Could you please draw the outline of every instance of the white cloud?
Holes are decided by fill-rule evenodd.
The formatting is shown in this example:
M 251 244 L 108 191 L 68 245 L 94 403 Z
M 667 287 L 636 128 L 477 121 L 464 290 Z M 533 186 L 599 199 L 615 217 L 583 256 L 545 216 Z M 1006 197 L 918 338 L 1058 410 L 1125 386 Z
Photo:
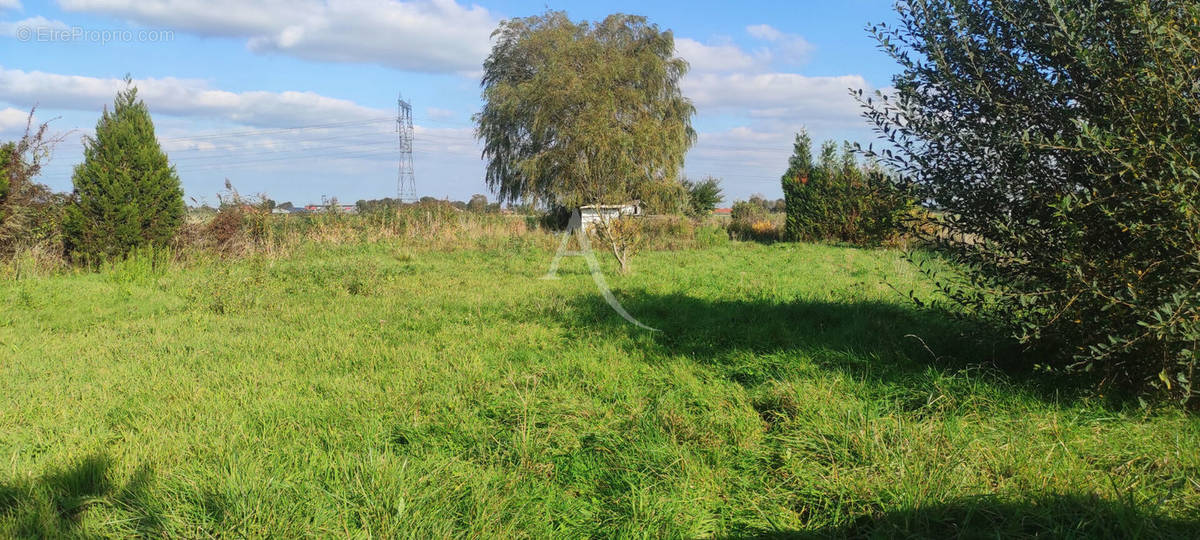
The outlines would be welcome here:
M 747 26 L 746 31 L 752 36 L 771 44 L 769 51 L 775 61 L 792 64 L 800 64 L 806 62 L 815 47 L 802 36 L 785 33 L 767 24 Z
M 154 113 L 181 116 L 220 119 L 251 126 L 271 127 L 326 123 L 332 120 L 349 121 L 391 117 L 391 112 L 362 106 L 350 101 L 299 91 L 274 92 L 260 91 L 232 92 L 210 88 L 202 81 L 167 77 L 135 80 L 139 95 Z M 99 78 L 0 68 L 0 101 L 24 107 L 37 105 L 45 108 L 98 111 L 112 102 L 116 93 L 125 86 L 120 78 Z
M 686 174 L 696 177 L 712 174 L 722 178 L 728 203 L 757 192 L 773 197 L 781 195 L 779 176 L 786 167 L 791 152 L 794 133 L 802 127 L 808 129 L 815 139 L 863 139 L 870 136 L 859 106 L 849 93 L 850 89 L 872 90 L 863 76 L 851 74 L 836 76 L 808 76 L 790 71 L 807 61 L 815 47 L 801 36 L 786 33 L 772 26 L 763 24 L 745 27 L 746 34 L 751 38 L 746 49 L 728 40 L 704 43 L 685 38 L 677 39 L 677 53 L 694 66 L 681 83 L 683 93 L 694 101 L 698 111 L 697 122 L 701 129 L 697 143 L 689 152 L 686 161 Z
M 861 124 L 860 109 L 849 93 L 850 88 L 870 90 L 868 83 L 861 75 L 810 77 L 793 73 L 778 73 L 748 74 L 701 74 L 689 76 L 682 81 L 683 93 L 691 98 L 701 112 L 734 112 L 746 115 L 751 118 L 791 122 L 795 125 L 819 123 L 857 125 Z
M 0 0 L 0 10 L 22 10 L 22 3 L 18 0 Z
M 689 62 L 692 73 L 742 71 L 757 70 L 764 66 L 767 59 L 762 54 L 752 55 L 744 51 L 736 45 L 731 43 L 724 43 L 712 45 L 704 44 L 689 38 L 679 38 L 675 40 L 676 54 Z
M 767 24 L 762 24 L 758 25 L 751 25 L 746 27 L 746 31 L 752 36 L 761 39 L 769 41 L 774 41 L 779 39 L 783 36 L 782 32 Z
M 0 133 L 9 134 L 23 131 L 27 124 L 29 111 L 9 107 L 0 109 Z
M 779 176 L 786 167 L 791 152 L 794 132 L 806 127 L 815 140 L 870 140 L 870 129 L 861 117 L 860 107 L 849 92 L 850 88 L 871 90 L 864 78 L 858 75 L 811 77 L 793 73 L 726 74 L 710 73 L 687 76 L 682 83 L 684 93 L 696 103 L 699 117 L 741 123 L 737 128 L 701 131 L 686 161 L 687 174 L 696 177 L 712 174 L 723 179 L 727 202 L 748 197 L 752 193 L 763 193 L 772 198 L 780 196 Z
M 761 145 L 779 141 L 780 136 L 787 136 L 787 133 L 761 132 L 745 126 L 740 126 L 721 132 L 703 132 L 698 135 L 698 145 L 715 142 L 728 143 L 733 142 L 749 144 L 756 151 L 765 150 Z
M 68 26 L 63 22 L 56 20 L 47 19 L 41 16 L 36 16 L 17 21 L 0 21 L 0 36 L 16 38 L 21 39 L 26 41 L 37 37 L 37 29 L 67 30 Z M 23 30 L 19 34 L 18 30 Z
M 763 165 L 776 166 L 781 160 L 785 163 L 790 151 L 790 141 L 793 133 L 780 131 L 758 131 L 745 125 L 727 130 L 704 132 L 699 133 L 696 145 L 690 151 L 688 157 L 689 165 L 713 166 L 717 164 L 734 167 L 741 170 L 754 169 Z
M 751 51 L 746 50 L 726 38 L 713 42 L 705 43 L 689 38 L 676 38 L 676 53 L 690 63 L 692 73 L 729 73 L 736 72 L 751 73 L 766 72 L 780 65 L 794 66 L 805 63 L 814 47 L 801 36 L 785 33 L 769 25 L 764 24 L 745 27 L 748 35 L 765 44 Z
M 686 174 L 694 178 L 712 175 L 721 179 L 727 206 L 738 200 L 743 200 L 753 193 L 761 193 L 771 198 L 776 198 L 782 195 L 779 177 L 787 165 L 793 134 L 789 131 L 760 131 L 743 125 L 732 129 L 699 133 L 698 140 L 687 156 L 685 168 Z
M 258 52 L 276 52 L 319 61 L 373 63 L 405 70 L 425 72 L 460 72 L 478 69 L 490 49 L 489 35 L 498 21 L 487 9 L 477 6 L 462 7 L 454 0 L 270 0 L 254 2 L 239 0 L 59 0 L 66 10 L 113 15 L 142 25 L 161 26 L 205 36 L 244 38 L 251 50 Z
M 432 120 L 442 121 L 452 119 L 456 117 L 457 113 L 451 110 L 435 107 L 430 107 L 426 109 L 426 115 Z

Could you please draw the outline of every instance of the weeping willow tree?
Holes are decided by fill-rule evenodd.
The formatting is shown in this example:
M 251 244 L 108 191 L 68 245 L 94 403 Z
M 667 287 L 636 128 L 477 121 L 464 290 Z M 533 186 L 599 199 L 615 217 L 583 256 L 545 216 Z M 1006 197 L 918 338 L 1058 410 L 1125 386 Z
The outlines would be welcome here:
M 696 110 L 679 90 L 679 81 L 689 68 L 683 59 L 675 57 L 674 36 L 641 17 L 615 13 L 599 22 L 572 22 L 565 13 L 551 11 L 542 15 L 503 21 L 494 33 L 494 48 L 485 62 L 482 81 L 484 109 L 476 115 L 477 137 L 483 141 L 487 184 L 502 200 L 570 207 L 592 204 L 617 204 L 638 198 L 658 183 L 675 182 L 686 152 L 696 139 L 690 122 Z
M 495 46 L 484 64 L 482 83 L 485 106 L 476 117 L 478 137 L 484 141 L 483 157 L 488 161 L 486 183 L 503 199 L 532 201 L 573 206 L 592 203 L 618 203 L 637 195 L 640 187 L 647 182 L 674 180 L 696 135 L 690 124 L 695 109 L 679 90 L 679 81 L 689 68 L 684 60 L 676 57 L 672 32 L 662 31 L 643 17 L 615 14 L 598 23 L 573 22 L 562 12 L 549 12 L 543 15 L 503 21 L 494 34 Z

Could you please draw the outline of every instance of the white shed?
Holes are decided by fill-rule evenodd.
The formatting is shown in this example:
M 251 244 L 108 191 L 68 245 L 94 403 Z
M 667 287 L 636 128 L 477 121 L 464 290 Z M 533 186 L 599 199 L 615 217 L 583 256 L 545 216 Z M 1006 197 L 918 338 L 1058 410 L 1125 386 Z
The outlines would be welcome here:
M 629 203 L 613 205 L 587 205 L 579 208 L 581 222 L 581 226 L 587 229 L 591 227 L 596 223 L 600 221 L 602 215 L 605 220 L 613 220 L 625 216 L 638 216 L 642 214 L 640 201 L 633 201 Z

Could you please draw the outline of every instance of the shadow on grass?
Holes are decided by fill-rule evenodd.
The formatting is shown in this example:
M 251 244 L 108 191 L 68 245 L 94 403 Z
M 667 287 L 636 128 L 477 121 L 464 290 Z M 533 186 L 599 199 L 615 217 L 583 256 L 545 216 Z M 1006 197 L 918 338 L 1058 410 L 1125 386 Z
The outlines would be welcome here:
M 780 539 L 871 538 L 1195 538 L 1200 528 L 1200 519 L 1174 519 L 1141 510 L 1127 504 L 1081 496 L 1057 496 L 1026 502 L 1005 502 L 992 497 L 967 498 L 921 508 L 895 510 L 860 518 L 847 525 L 804 531 L 763 531 L 734 538 Z
M 116 508 L 129 517 L 122 525 L 120 533 L 144 536 L 161 536 L 162 517 L 157 505 L 150 495 L 150 487 L 154 480 L 153 470 L 147 466 L 140 467 L 121 487 L 114 482 L 111 459 L 105 454 L 94 454 L 81 459 L 67 467 L 54 468 L 35 478 L 0 483 L 0 529 L 18 537 L 55 538 L 80 535 L 84 512 L 93 506 L 102 505 Z
M 605 332 L 622 332 L 631 339 L 672 355 L 685 355 L 739 383 L 749 386 L 785 377 L 801 364 L 846 373 L 854 377 L 900 389 L 928 384 L 932 370 L 947 373 L 968 371 L 980 375 L 1000 379 L 1041 399 L 1059 401 L 1086 394 L 1085 387 L 1078 382 L 1031 372 L 1031 360 L 999 331 L 935 310 L 875 301 L 843 303 L 806 301 L 782 302 L 771 300 L 708 300 L 681 294 L 657 295 L 639 291 L 621 291 L 616 294 L 626 309 L 637 319 L 661 332 L 645 332 L 623 320 L 597 296 L 580 296 L 571 312 L 580 318 L 569 325 L 582 333 L 598 327 Z

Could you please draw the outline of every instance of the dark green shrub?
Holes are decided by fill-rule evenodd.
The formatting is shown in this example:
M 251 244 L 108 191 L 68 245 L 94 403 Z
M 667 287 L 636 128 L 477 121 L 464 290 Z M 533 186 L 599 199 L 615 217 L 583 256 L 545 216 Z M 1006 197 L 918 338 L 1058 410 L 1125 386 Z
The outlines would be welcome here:
M 693 182 L 686 179 L 681 182 L 688 193 L 688 202 L 686 213 L 693 217 L 708 216 L 723 199 L 723 195 L 719 179 L 710 176 L 698 182 Z
M 834 142 L 823 143 L 818 161 L 814 163 L 811 151 L 811 141 L 806 132 L 797 133 L 787 172 L 782 177 L 786 213 L 785 236 L 790 240 L 826 240 L 852 243 L 858 245 L 877 245 L 894 237 L 900 232 L 903 214 L 912 206 L 905 194 L 879 167 L 862 165 L 848 143 L 844 144 L 840 156 Z
M 76 167 L 73 177 L 75 200 L 67 209 L 64 230 L 67 251 L 74 259 L 91 264 L 125 255 L 135 248 L 168 245 L 177 233 L 186 213 L 179 178 L 158 143 L 147 107 L 137 97 L 137 90 L 127 78 L 128 88 L 118 93 L 112 111 L 106 108 L 97 125 L 95 136 L 84 140 L 84 161 Z
M 939 281 L 951 299 L 1011 329 L 1016 337 L 1048 353 L 1040 358 L 1048 367 L 1073 372 L 1092 372 L 1103 385 L 1117 385 L 1194 402 L 1200 328 L 1200 81 L 1200 5 L 1193 0 L 1019 0 L 997 1 L 913 0 L 899 3 L 899 25 L 873 29 L 881 45 L 904 69 L 895 79 L 896 97 L 866 101 L 867 113 L 894 150 L 881 153 L 895 169 L 908 176 L 921 199 L 937 206 L 935 246 L 958 264 L 960 274 Z

